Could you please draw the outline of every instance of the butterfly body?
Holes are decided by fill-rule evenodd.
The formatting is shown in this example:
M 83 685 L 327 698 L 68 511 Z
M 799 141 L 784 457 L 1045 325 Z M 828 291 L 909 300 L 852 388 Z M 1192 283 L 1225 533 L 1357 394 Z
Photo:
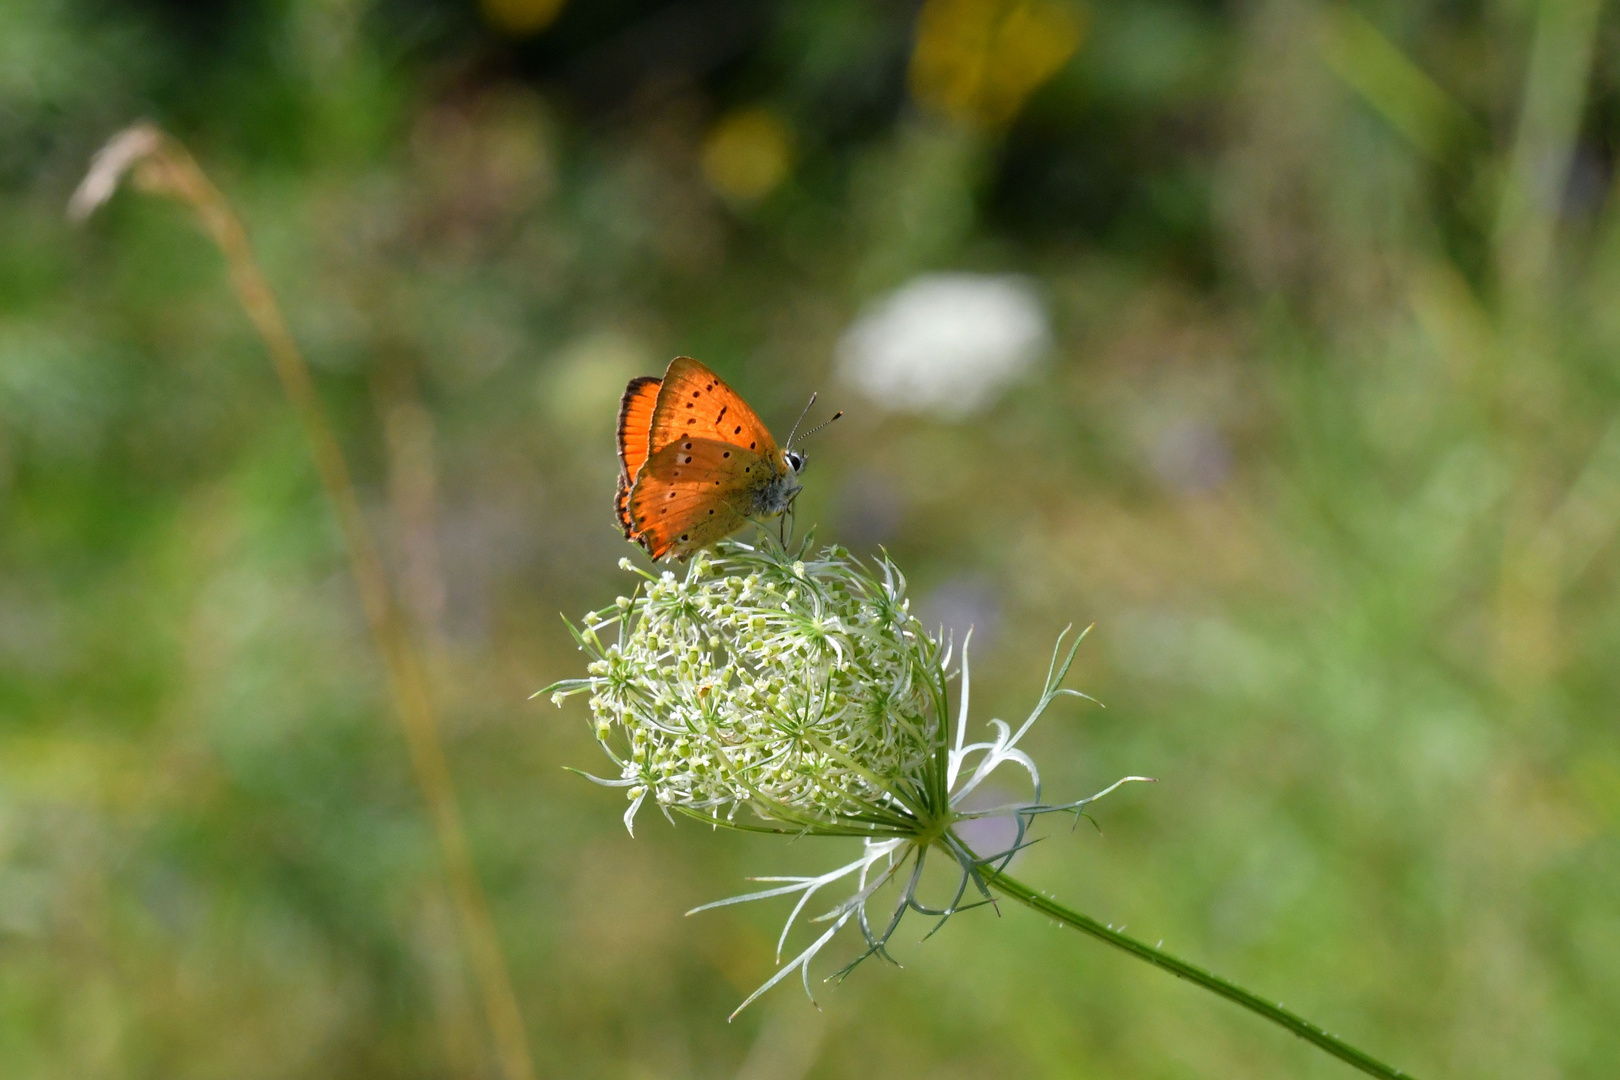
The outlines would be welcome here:
M 643 546 L 656 560 L 670 556 L 682 558 L 735 532 L 750 520 L 771 518 L 787 510 L 801 489 L 797 477 L 805 462 L 801 452 L 781 449 L 752 409 L 714 373 L 692 358 L 680 357 L 671 362 L 662 379 L 647 377 L 631 380 L 621 401 L 618 429 L 619 471 L 616 512 L 626 537 Z

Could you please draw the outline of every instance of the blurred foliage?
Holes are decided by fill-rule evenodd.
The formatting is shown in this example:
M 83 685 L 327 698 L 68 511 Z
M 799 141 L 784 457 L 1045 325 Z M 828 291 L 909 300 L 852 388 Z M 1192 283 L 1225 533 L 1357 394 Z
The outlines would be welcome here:
M 1620 601 L 1614 542 L 1620 523 L 1620 218 L 1612 195 L 1620 136 L 1620 18 L 1589 0 L 1382 4 L 936 0 L 487 0 L 36 0 L 0 6 L 0 1063 L 7 1077 L 491 1076 L 492 1062 L 426 821 L 334 529 L 294 421 L 206 243 L 178 208 L 126 195 L 77 231 L 61 212 L 91 153 L 116 127 L 148 115 L 186 141 L 238 206 L 318 375 L 426 647 L 479 860 L 542 1075 L 577 1077 L 1338 1077 L 1343 1068 L 1221 1003 L 1017 911 L 968 913 L 892 969 L 866 968 L 811 1007 L 783 990 L 728 1027 L 724 1015 L 769 972 L 775 910 L 679 913 L 740 888 L 743 875 L 832 867 L 847 851 L 659 826 L 625 837 L 619 798 L 559 770 L 599 765 L 583 714 L 524 699 L 581 664 L 556 615 L 597 606 L 624 587 L 612 514 L 612 415 L 623 381 L 687 352 L 723 372 L 780 433 L 813 388 L 850 415 L 815 443 L 799 520 L 862 552 L 886 545 L 935 620 L 976 625 L 975 697 L 989 717 L 1028 707 L 1058 628 L 1095 620 L 1076 672 L 1108 710 L 1072 710 L 1032 736 L 1052 794 L 1077 797 L 1129 771 L 1161 777 L 1098 806 L 1105 833 L 1059 831 L 1020 859 L 1020 875 L 1082 909 L 1232 975 L 1424 1077 L 1609 1077 L 1620 1054 Z M 829 378 L 837 338 L 864 307 L 918 273 L 1019 272 L 1039 283 L 1057 343 L 1041 369 L 967 420 L 886 415 Z

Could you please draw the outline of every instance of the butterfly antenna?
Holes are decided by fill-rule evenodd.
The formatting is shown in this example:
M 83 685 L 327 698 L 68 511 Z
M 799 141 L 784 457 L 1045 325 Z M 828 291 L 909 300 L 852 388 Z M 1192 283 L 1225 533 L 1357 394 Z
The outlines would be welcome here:
M 827 420 L 817 426 L 806 433 L 803 441 L 806 441 L 820 431 L 844 415 L 843 411 L 840 410 Z
M 791 446 L 794 444 L 794 438 L 805 417 L 816 402 L 818 396 L 818 392 L 813 392 L 807 404 L 797 420 L 784 445 Z

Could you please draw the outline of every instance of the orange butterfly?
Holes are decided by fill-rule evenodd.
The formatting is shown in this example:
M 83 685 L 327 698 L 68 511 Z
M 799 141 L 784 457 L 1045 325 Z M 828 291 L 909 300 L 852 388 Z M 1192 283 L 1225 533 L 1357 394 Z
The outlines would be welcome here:
M 680 559 L 735 532 L 748 521 L 773 517 L 786 511 L 802 488 L 796 479 L 806 463 L 802 451 L 779 448 L 767 428 L 741 397 L 706 366 L 686 356 L 672 360 L 663 378 L 641 377 L 631 380 L 621 400 L 617 433 L 620 470 L 615 508 L 626 538 L 641 544 L 655 560 L 672 555 Z

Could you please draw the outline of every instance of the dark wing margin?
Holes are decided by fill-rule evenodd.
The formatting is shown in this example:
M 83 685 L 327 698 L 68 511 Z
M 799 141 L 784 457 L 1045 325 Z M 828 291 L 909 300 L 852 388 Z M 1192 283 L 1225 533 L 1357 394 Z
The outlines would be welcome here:
M 616 517 L 626 539 L 635 539 L 636 529 L 629 507 L 631 488 L 622 475 L 618 479 L 615 500 L 615 509 Z

